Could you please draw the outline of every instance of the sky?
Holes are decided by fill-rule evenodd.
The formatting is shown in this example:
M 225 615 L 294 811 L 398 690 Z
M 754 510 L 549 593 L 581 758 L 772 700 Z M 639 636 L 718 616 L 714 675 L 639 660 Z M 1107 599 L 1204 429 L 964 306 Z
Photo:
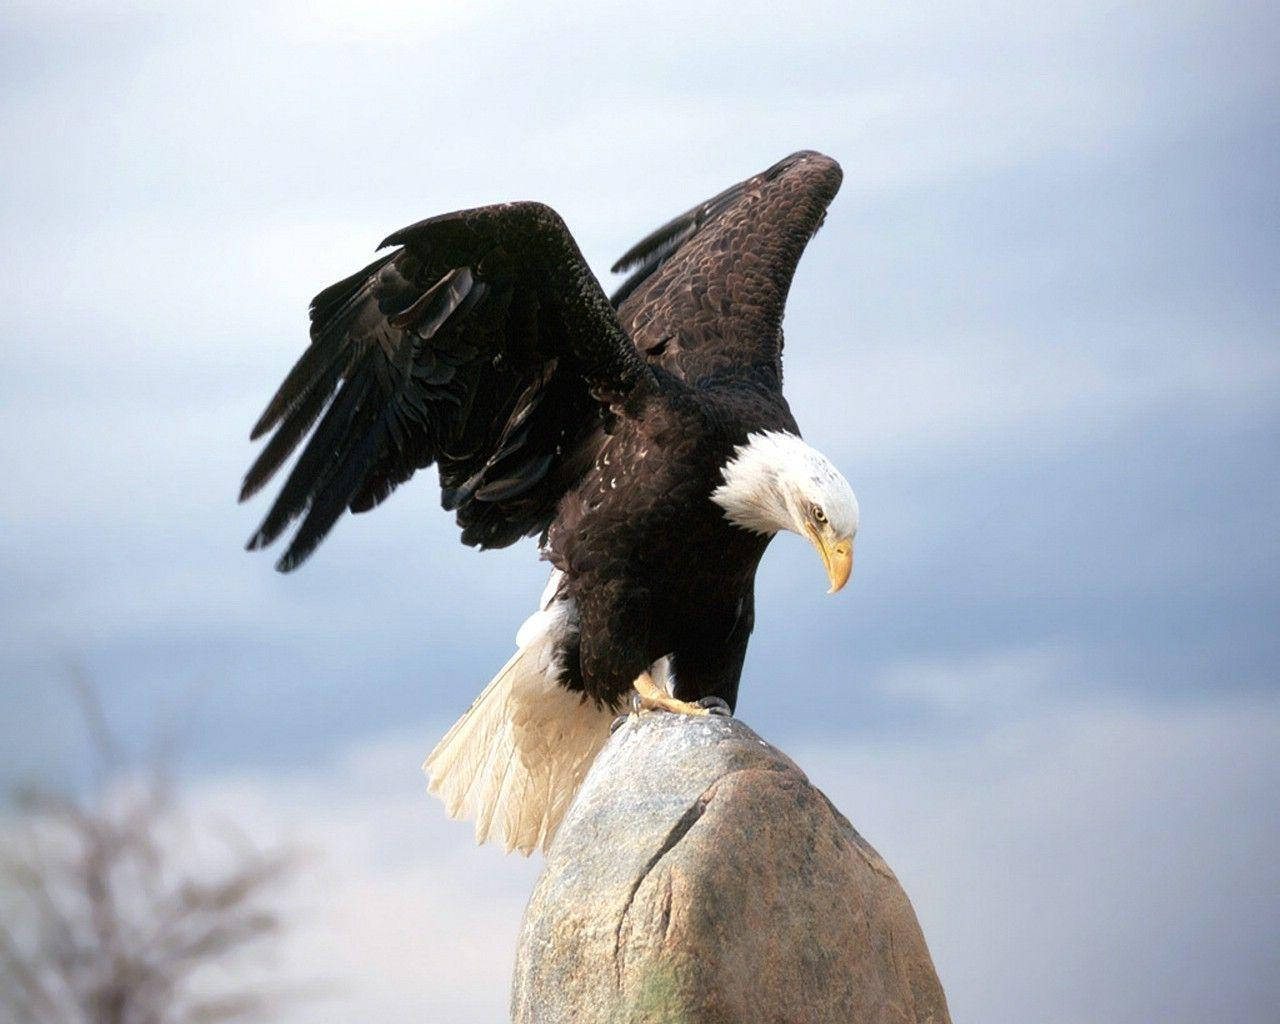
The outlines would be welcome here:
M 280 977 L 344 976 L 337 992 L 296 1019 L 491 1020 L 501 1016 L 519 916 L 538 865 L 473 846 L 424 793 L 416 765 L 505 658 L 545 579 L 531 543 L 482 555 L 461 546 L 428 472 L 371 515 L 346 518 L 302 571 L 284 577 L 242 548 L 266 504 L 235 505 L 251 424 L 305 343 L 305 304 L 318 289 L 362 266 L 390 230 L 435 213 L 496 200 L 540 198 L 561 212 L 597 273 L 656 224 L 796 149 L 817 148 L 841 160 L 846 181 L 795 277 L 785 322 L 787 393 L 807 438 L 845 470 L 863 507 L 857 567 L 849 588 L 828 598 L 821 566 L 800 538 L 780 537 L 764 561 L 738 714 L 798 760 L 896 869 L 917 909 L 957 1021 L 1261 1021 L 1280 1000 L 1280 629 L 1280 288 L 1280 15 L 1268 4 L 804 4 L 784 19 L 774 5 L 467 5 L 19 3 L 0 16 L 0 239 L 7 257 L 0 298 L 0 777 L 75 778 L 85 750 L 67 680 L 92 679 L 115 729 L 140 747 L 155 734 L 178 735 L 193 804 L 239 817 L 253 833 L 316 846 L 315 895 L 281 955 Z

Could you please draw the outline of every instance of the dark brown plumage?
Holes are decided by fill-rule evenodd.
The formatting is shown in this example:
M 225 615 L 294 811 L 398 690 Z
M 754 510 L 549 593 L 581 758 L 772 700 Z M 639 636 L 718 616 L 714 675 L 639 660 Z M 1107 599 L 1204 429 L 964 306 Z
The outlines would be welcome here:
M 782 314 L 796 264 L 840 185 L 840 167 L 819 153 L 796 153 L 671 221 L 627 252 L 613 269 L 633 271 L 610 303 L 558 215 L 536 202 L 492 206 L 431 218 L 395 233 L 383 243 L 396 249 L 315 297 L 311 309 L 311 343 L 256 423 L 253 438 L 275 431 L 244 480 L 242 501 L 260 489 L 299 445 L 302 452 L 249 547 L 264 547 L 301 519 L 277 567 L 287 572 L 310 555 L 345 509 L 367 511 L 422 467 L 438 464 L 444 508 L 455 511 L 464 543 L 484 548 L 508 545 L 523 536 L 544 535 L 544 556 L 565 573 L 560 587 L 576 606 L 577 626 L 563 648 L 563 684 L 614 704 L 654 659 L 672 654 L 680 698 L 716 695 L 733 704 L 752 620 L 754 573 L 769 538 L 732 526 L 709 498 L 731 453 L 755 431 L 797 429 L 781 391 Z

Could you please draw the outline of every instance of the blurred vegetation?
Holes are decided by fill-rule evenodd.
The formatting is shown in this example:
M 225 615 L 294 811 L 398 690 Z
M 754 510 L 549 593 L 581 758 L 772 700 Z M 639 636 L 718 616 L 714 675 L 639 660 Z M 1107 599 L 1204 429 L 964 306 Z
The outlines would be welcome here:
M 0 1020 L 17 1024 L 199 1024 L 260 1018 L 279 1000 L 261 984 L 244 983 L 270 954 L 284 924 L 274 898 L 299 861 L 294 849 L 258 850 L 229 823 L 195 825 L 187 816 L 172 778 L 171 757 L 157 757 L 144 767 L 128 764 L 105 724 L 95 690 L 82 682 L 75 687 L 93 745 L 95 782 L 79 790 L 44 783 L 18 787 L 0 831 Z

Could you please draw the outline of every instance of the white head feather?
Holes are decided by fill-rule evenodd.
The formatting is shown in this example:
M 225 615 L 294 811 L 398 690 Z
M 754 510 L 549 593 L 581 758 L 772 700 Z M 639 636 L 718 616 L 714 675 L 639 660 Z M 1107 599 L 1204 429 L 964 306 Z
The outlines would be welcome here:
M 816 511 L 837 538 L 854 538 L 859 527 L 859 506 L 850 484 L 827 458 L 794 434 L 771 431 L 751 434 L 746 444 L 736 447 L 734 456 L 722 469 L 723 483 L 710 495 L 735 525 L 757 533 L 770 534 L 786 528 L 804 536 L 806 523 L 812 523 Z

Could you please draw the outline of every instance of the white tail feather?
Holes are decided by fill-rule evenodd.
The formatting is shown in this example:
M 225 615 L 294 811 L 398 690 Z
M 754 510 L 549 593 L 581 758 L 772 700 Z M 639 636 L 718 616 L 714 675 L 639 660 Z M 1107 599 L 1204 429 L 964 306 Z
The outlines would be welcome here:
M 516 848 L 526 855 L 551 841 L 590 765 L 607 739 L 614 713 L 559 685 L 555 651 L 574 615 L 569 603 L 551 604 L 555 576 L 541 609 L 519 630 L 519 649 L 431 753 L 423 767 L 430 777 L 429 791 L 441 798 L 451 818 L 476 818 L 476 842 L 499 839 L 508 851 Z

